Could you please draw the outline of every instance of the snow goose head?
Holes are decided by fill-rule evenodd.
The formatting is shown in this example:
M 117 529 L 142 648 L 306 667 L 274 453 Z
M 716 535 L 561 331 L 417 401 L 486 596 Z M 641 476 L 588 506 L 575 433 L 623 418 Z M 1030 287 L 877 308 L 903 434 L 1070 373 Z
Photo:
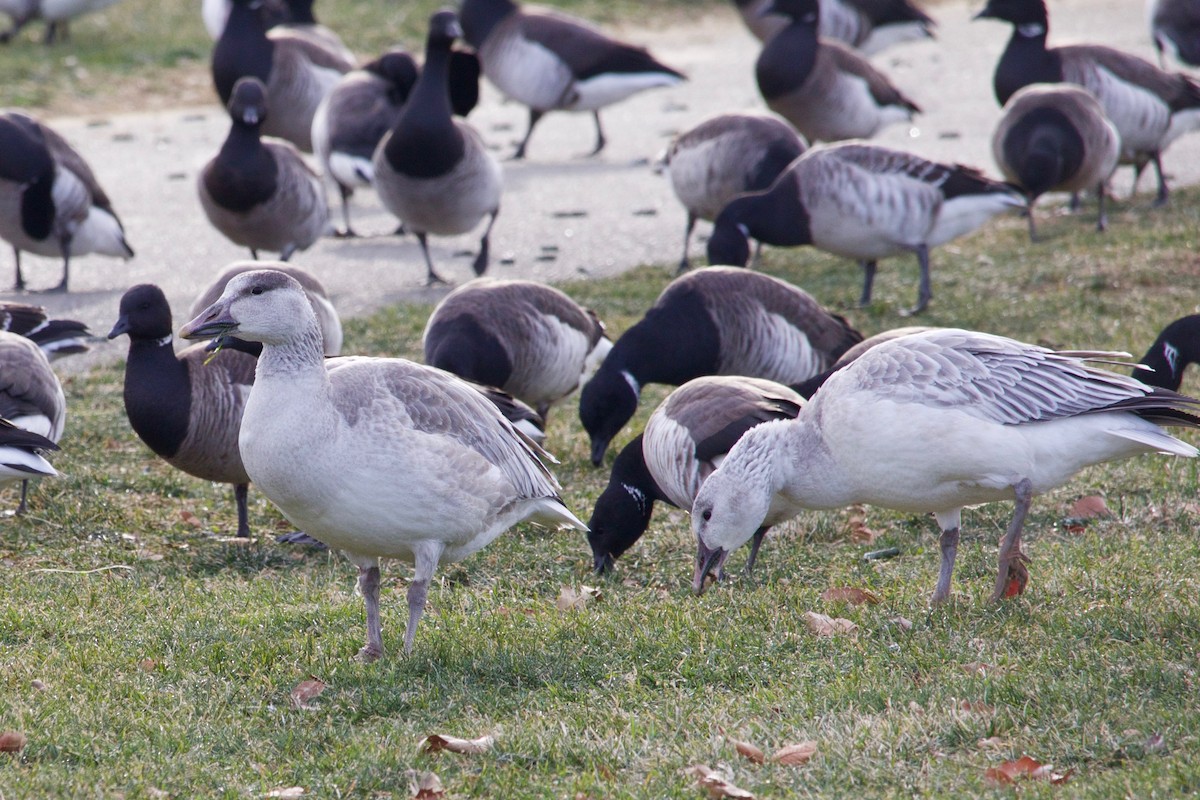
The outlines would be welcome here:
M 319 352 L 323 350 L 320 332 L 315 313 L 299 282 L 282 272 L 266 269 L 239 274 L 231 279 L 221 297 L 181 330 L 181 337 L 188 338 L 231 336 L 268 345 L 282 345 L 309 334 L 314 338 Z

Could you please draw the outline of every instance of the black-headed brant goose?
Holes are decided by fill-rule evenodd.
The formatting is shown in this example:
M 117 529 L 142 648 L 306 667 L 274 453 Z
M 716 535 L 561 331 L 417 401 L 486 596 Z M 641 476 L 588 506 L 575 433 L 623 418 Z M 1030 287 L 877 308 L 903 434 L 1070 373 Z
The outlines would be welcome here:
M 1140 365 L 1149 369 L 1138 368 L 1133 371 L 1133 376 L 1147 384 L 1177 391 L 1182 383 L 1184 372 L 1189 364 L 1200 363 L 1200 313 L 1179 318 L 1163 329 L 1140 361 Z
M 57 472 L 44 457 L 44 453 L 60 449 L 56 443 L 45 437 L 17 426 L 5 419 L 0 418 L 0 487 L 20 481 L 23 487 L 22 501 L 24 505 L 28 479 L 58 476 Z M 24 513 L 24 508 L 19 508 L 17 513 Z
M 925 309 L 932 296 L 929 272 L 929 249 L 971 232 L 1002 211 L 1027 205 L 1017 187 L 990 179 L 974 168 L 930 161 L 905 152 L 859 142 L 848 142 L 814 147 L 795 161 L 767 191 L 742 195 L 732 200 L 717 217 L 707 248 L 710 263 L 743 266 L 750 260 L 750 237 L 764 244 L 790 247 L 808 245 L 860 262 L 865 272 L 860 306 L 870 304 L 877 259 L 909 252 L 916 254 L 920 270 L 917 305 L 904 313 L 915 314 Z
M 867 55 L 872 55 L 895 44 L 934 37 L 935 21 L 908 0 L 821 0 L 821 10 L 818 31 L 820 37 L 837 41 L 852 47 Z M 733 0 L 747 28 L 764 44 L 789 23 L 787 16 L 770 11 L 772 0 Z
M 33 341 L 15 333 L 0 330 L 0 416 L 18 427 L 57 443 L 62 436 L 66 417 L 66 400 L 61 384 L 42 351 Z M 27 508 L 28 477 L 22 477 L 21 499 L 15 513 L 24 514 Z
M 1023 589 L 1027 574 L 1019 542 L 1032 498 L 1066 483 L 1087 466 L 1153 452 L 1195 457 L 1198 449 L 1167 434 L 1159 425 L 1200 427 L 1200 401 L 1089 365 L 1087 359 L 1110 359 L 1119 354 L 1094 352 L 1060 352 L 998 336 L 956 329 L 936 329 L 878 344 L 829 379 L 793 421 L 765 423 L 747 432 L 699 490 L 691 512 L 702 575 L 722 564 L 730 552 L 752 538 L 767 518 L 778 521 L 806 509 L 832 509 L 863 503 L 910 513 L 933 513 L 940 529 L 941 566 L 932 601 L 936 605 L 949 599 L 963 507 L 1014 499 L 1016 510 L 999 547 L 999 566 L 992 601 Z
M 472 381 L 499 388 L 534 407 L 544 419 L 551 405 L 559 402 L 592 376 L 613 346 L 594 311 L 580 305 L 560 290 L 534 281 L 481 278 L 470 281 L 447 295 L 436 307 L 428 320 L 423 336 L 425 362 Z
M 1135 166 L 1135 182 L 1147 163 L 1154 163 L 1158 178 L 1157 205 L 1167 202 L 1169 190 L 1162 170 L 1161 155 L 1179 135 L 1200 128 L 1200 82 L 1186 74 L 1168 72 L 1139 57 L 1102 45 L 1047 46 L 1048 16 L 1044 0 L 991 0 L 975 18 L 993 18 L 1012 23 L 1014 31 L 997 65 L 993 78 L 994 95 L 1003 106 L 1018 89 L 1032 83 L 1063 82 L 1081 85 L 1095 96 L 1121 135 L 1121 161 Z
M 44 307 L 12 302 L 0 302 L 0 331 L 7 331 L 24 336 L 38 345 L 50 361 L 69 355 L 87 352 L 95 338 L 85 323 L 75 320 L 50 318 Z
M 739 194 L 767 189 L 785 168 L 806 149 L 806 143 L 789 124 L 774 116 L 763 114 L 728 113 L 715 116 L 703 121 L 675 138 L 661 160 L 662 169 L 669 175 L 673 191 L 687 212 L 682 258 L 679 267 L 681 271 L 689 268 L 688 248 L 692 232 L 698 218 L 712 222 L 729 201 Z
M 1192 0 L 1150 0 L 1147 4 L 1147 16 L 1150 24 L 1152 41 L 1159 54 L 1160 64 L 1165 65 L 1165 57 L 1167 53 L 1182 63 L 1195 67 L 1200 66 L 1200 4 Z
M 862 55 L 839 43 L 819 39 L 817 31 L 819 8 L 817 0 L 773 0 L 770 7 L 792 21 L 764 45 L 754 67 L 758 88 L 768 107 L 786 119 L 811 142 L 871 137 L 888 124 L 911 119 L 921 109 L 902 93 Z
M 518 432 L 479 392 L 451 373 L 397 358 L 356 358 L 326 370 L 316 317 L 299 284 L 280 272 L 256 271 L 236 276 L 216 303 L 184 327 L 181 335 L 191 338 L 230 335 L 264 344 L 255 382 L 244 414 L 239 443 L 243 460 L 254 483 L 294 524 L 331 547 L 342 550 L 359 569 L 358 584 L 366 606 L 367 640 L 359 655 L 368 662 L 384 654 L 379 603 L 380 558 L 402 558 L 416 564 L 407 595 L 408 614 L 403 651 L 410 652 L 437 564 L 465 558 L 524 520 L 552 527 L 586 528 L 558 497 L 558 484 L 541 459 L 543 451 Z
M 16 273 L 15 288 L 21 291 L 26 286 L 21 267 L 21 251 L 63 258 L 63 277 L 53 291 L 67 291 L 72 256 L 96 253 L 128 259 L 134 255 L 110 200 L 83 157 L 50 127 L 19 111 L 0 112 L 0 236 L 13 247 Z
M 677 277 L 665 289 L 643 318 L 620 336 L 594 376 L 582 389 L 579 412 L 582 424 L 590 436 L 592 464 L 600 465 L 608 445 L 637 410 L 642 385 L 653 383 L 679 385 L 702 375 L 740 375 L 763 378 L 786 384 L 799 383 L 827 369 L 844 352 L 863 338 L 843 317 L 828 312 L 807 293 L 790 283 L 767 275 L 729 267 L 707 267 Z
M 487 215 L 488 219 L 472 269 L 479 276 L 488 268 L 490 232 L 499 212 L 503 173 L 497 160 L 488 152 L 479 133 L 466 122 L 454 119 L 449 87 L 452 46 L 463 33 L 455 12 L 443 10 L 431 15 L 427 41 L 425 62 L 420 76 L 393 129 L 380 142 L 373 159 L 376 189 L 384 206 L 402 221 L 406 229 L 417 236 L 427 265 L 427 284 L 445 283 L 434 270 L 428 247 L 427 234 L 449 236 L 469 232 Z
M 66 41 L 70 39 L 69 22 L 76 17 L 101 10 L 120 1 L 118 0 L 0 0 L 0 13 L 5 13 L 10 17 L 12 26 L 8 31 L 0 32 L 0 43 L 8 43 L 29 23 L 36 20 L 42 20 L 47 24 L 43 41 L 47 45 L 60 41 Z
M 307 164 L 294 145 L 286 141 L 260 137 L 264 121 L 273 114 L 262 81 L 249 76 L 238 81 L 229 104 L 231 128 L 219 152 L 201 171 L 197 183 L 201 204 L 211 224 L 232 242 L 249 249 L 253 258 L 257 259 L 259 250 L 278 252 L 280 260 L 287 261 L 296 251 L 307 249 L 331 228 L 325 192 L 320 178 Z
M 286 11 L 283 19 L 279 24 L 280 30 L 312 38 L 318 45 L 340 54 L 345 62 L 351 64 L 357 63 L 357 59 L 353 52 L 345 45 L 340 36 L 327 26 L 318 21 L 314 12 L 314 0 L 285 0 Z
M 535 125 L 547 111 L 592 111 L 596 128 L 596 142 L 591 155 L 601 152 L 606 143 L 598 111 L 646 89 L 678 85 L 686 76 L 654 59 L 647 51 L 612 38 L 585 21 L 552 10 L 524 8 L 512 0 L 463 0 L 460 11 L 465 39 L 478 53 L 484 75 L 506 96 L 529 107 L 529 127 L 512 158 L 523 159 Z

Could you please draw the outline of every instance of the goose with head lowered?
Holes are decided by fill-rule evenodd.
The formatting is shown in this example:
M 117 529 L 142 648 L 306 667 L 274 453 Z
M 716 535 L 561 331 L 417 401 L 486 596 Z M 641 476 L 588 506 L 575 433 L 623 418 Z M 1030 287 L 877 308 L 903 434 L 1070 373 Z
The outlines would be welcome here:
M 818 34 L 822 38 L 834 40 L 854 48 L 865 55 L 872 55 L 895 44 L 934 37 L 935 21 L 908 0 L 821 0 Z M 771 11 L 772 0 L 733 0 L 737 9 L 747 27 L 761 42 L 765 43 L 790 23 L 789 17 Z
M 12 302 L 0 302 L 0 331 L 7 331 L 25 336 L 39 346 L 50 362 L 65 356 L 86 352 L 95 338 L 85 323 L 75 320 L 49 318 L 44 307 Z
M 423 70 L 393 129 L 380 141 L 373 158 L 376 188 L 382 202 L 418 239 L 427 266 L 427 284 L 446 283 L 434 270 L 428 247 L 428 234 L 451 236 L 465 233 L 475 228 L 483 217 L 489 217 L 473 267 L 476 276 L 483 274 L 489 263 L 489 235 L 499 212 L 503 177 L 499 163 L 487 150 L 480 135 L 467 122 L 453 119 L 450 88 L 450 69 L 453 43 L 463 34 L 455 12 L 443 10 L 431 15 Z
M 1152 161 L 1158 176 L 1157 204 L 1166 203 L 1169 193 L 1160 158 L 1171 142 L 1185 133 L 1200 128 L 1200 81 L 1182 73 L 1166 72 L 1140 57 L 1101 45 L 1080 45 L 1047 47 L 1048 16 L 1044 0 L 990 0 L 976 18 L 994 18 L 1013 24 L 1013 33 L 997 65 L 992 82 L 996 98 L 1003 106 L 1020 88 L 1032 83 L 1065 82 L 1082 86 L 1094 95 L 1121 136 L 1121 162 L 1134 165 L 1137 176 Z
M 264 344 L 238 442 L 250 478 L 290 521 L 315 538 L 345 552 L 359 570 L 358 584 L 366 605 L 367 641 L 359 657 L 372 661 L 383 654 L 379 599 L 379 558 L 403 558 L 416 565 L 410 586 L 404 648 L 409 653 L 437 564 L 466 558 L 520 521 L 585 530 L 558 496 L 558 484 L 541 459 L 542 451 L 525 438 L 475 389 L 450 373 L 397 358 L 356 358 L 327 371 L 316 319 L 299 283 L 277 271 L 255 271 L 234 277 L 220 299 L 182 329 L 187 338 L 230 335 Z
M 1139 362 L 1139 367 L 1133 371 L 1133 376 L 1147 384 L 1178 391 L 1181 386 L 1185 370 L 1189 365 L 1200 362 L 1200 314 L 1193 314 L 1175 320 L 1164 328 Z
M 579 417 L 591 440 L 592 464 L 599 466 L 610 442 L 637 410 L 642 385 L 653 383 L 679 385 L 703 375 L 743 375 L 789 384 L 801 382 L 823 371 L 863 337 L 842 317 L 831 313 L 800 288 L 764 274 L 726 267 L 709 267 L 681 275 L 669 284 L 643 318 L 618 338 L 594 377 L 581 389 Z
M 1196 448 L 1167 434 L 1160 425 L 1200 427 L 1200 401 L 1089 365 L 1087 359 L 1107 360 L 1122 355 L 1090 351 L 1061 352 L 989 334 L 955 329 L 936 329 L 880 343 L 830 378 L 794 420 L 762 424 L 746 433 L 700 489 L 691 512 L 702 572 L 721 566 L 728 554 L 752 537 L 765 518 L 782 519 L 806 509 L 835 509 L 860 502 L 910 513 L 933 513 L 940 529 L 941 565 L 932 603 L 948 601 L 963 507 L 993 502 L 1015 500 L 1015 512 L 1001 542 L 993 602 L 1022 589 L 1028 576 L 1019 543 L 1032 498 L 1064 484 L 1087 466 L 1153 452 L 1195 457 Z
M 749 238 L 769 245 L 793 247 L 807 245 L 860 262 L 865 274 L 859 305 L 870 304 L 877 260 L 906 252 L 916 254 L 920 271 L 917 305 L 904 313 L 915 314 L 924 310 L 932 296 L 929 268 L 929 249 L 971 232 L 1002 211 L 1026 206 L 1024 198 L 1014 186 L 990 179 L 974 168 L 930 161 L 906 152 L 859 142 L 850 142 L 814 147 L 791 164 L 768 190 L 737 196 L 719 213 L 707 246 L 709 263 L 745 266 L 750 258 Z
M 613 39 L 585 21 L 555 11 L 520 7 L 514 0 L 463 0 L 460 10 L 465 40 L 477 51 L 484 75 L 506 96 L 529 107 L 529 125 L 513 157 L 523 159 L 535 125 L 549 110 L 590 111 L 595 119 L 596 142 L 591 154 L 596 155 L 606 146 L 599 110 L 647 89 L 677 85 L 686 79 L 683 74 L 657 61 L 647 50 Z
M 33 341 L 15 333 L 0 330 L 0 417 L 7 420 L 17 427 L 57 444 L 63 433 L 66 415 L 66 399 L 60 382 L 42 351 Z M 26 476 L 18 476 L 22 482 L 21 497 L 15 513 L 22 514 L 27 510 L 28 479 L 37 476 L 32 473 Z

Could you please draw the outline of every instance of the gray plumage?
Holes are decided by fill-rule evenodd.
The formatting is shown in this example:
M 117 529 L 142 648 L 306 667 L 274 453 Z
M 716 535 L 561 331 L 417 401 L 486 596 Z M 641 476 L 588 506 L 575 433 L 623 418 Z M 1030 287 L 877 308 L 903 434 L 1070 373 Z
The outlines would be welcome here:
M 822 0 L 818 31 L 820 37 L 846 44 L 867 55 L 872 55 L 894 44 L 934 37 L 935 22 L 920 9 L 906 0 Z M 734 0 L 735 5 L 748 29 L 764 44 L 789 23 L 787 16 L 769 11 L 773 0 Z
M 1150 25 L 1152 41 L 1159 54 L 1160 61 L 1165 67 L 1165 58 L 1168 53 L 1177 60 L 1194 67 L 1200 66 L 1200 3 L 1195 0 L 1147 0 L 1147 15 Z
M 66 401 L 62 386 L 41 349 L 33 342 L 23 336 L 6 331 L 0 331 L 0 416 L 18 427 L 57 443 L 62 436 L 66 417 Z M 21 498 L 16 513 L 24 513 L 27 507 L 28 478 L 19 478 L 22 482 Z

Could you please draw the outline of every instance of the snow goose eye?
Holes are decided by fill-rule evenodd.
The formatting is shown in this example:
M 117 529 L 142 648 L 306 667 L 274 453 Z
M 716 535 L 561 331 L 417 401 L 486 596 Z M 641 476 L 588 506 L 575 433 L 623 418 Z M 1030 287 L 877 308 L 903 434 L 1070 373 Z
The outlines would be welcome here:
M 261 286 L 254 286 L 251 290 L 251 295 L 261 295 L 264 291 Z
M 712 517 L 712 512 L 711 508 L 703 510 L 701 516 L 704 521 L 710 521 Z

